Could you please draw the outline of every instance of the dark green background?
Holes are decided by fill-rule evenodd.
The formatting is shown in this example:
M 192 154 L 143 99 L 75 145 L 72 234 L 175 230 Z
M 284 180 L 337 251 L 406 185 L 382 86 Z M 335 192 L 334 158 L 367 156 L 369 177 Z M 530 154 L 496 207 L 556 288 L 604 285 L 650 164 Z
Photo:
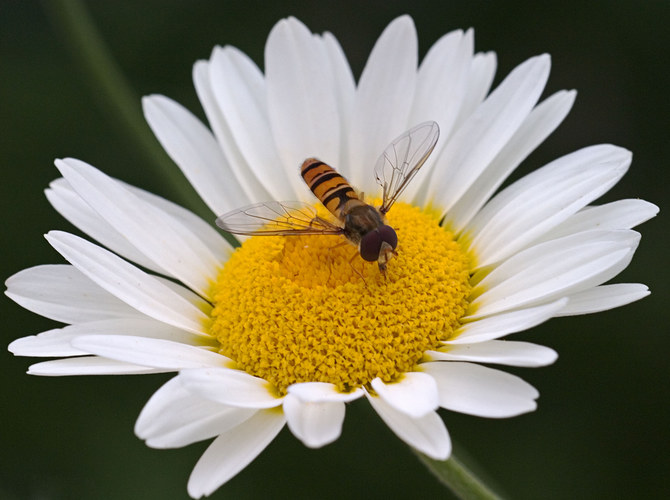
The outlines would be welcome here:
M 668 198 L 668 178 L 670 1 L 464 2 L 178 2 L 125 0 L 88 3 L 92 14 L 138 96 L 154 92 L 169 95 L 202 116 L 190 79 L 193 61 L 207 57 L 215 44 L 234 44 L 262 65 L 263 45 L 270 29 L 281 16 L 296 15 L 314 31 L 332 31 L 341 42 L 357 75 L 382 28 L 400 13 L 411 13 L 417 25 L 422 55 L 440 35 L 455 28 L 476 28 L 476 49 L 497 51 L 499 64 L 496 81 L 525 59 L 542 51 L 553 54 L 553 69 L 546 95 L 561 88 L 578 88 L 576 105 L 564 125 L 523 164 L 523 173 L 580 147 L 606 141 L 634 151 L 633 169 L 605 198 L 641 197 L 664 207 Z M 538 411 L 518 418 L 500 421 L 443 413 L 451 435 L 511 498 L 660 498 L 668 496 L 668 347 L 668 240 L 665 213 L 642 228 L 644 239 L 634 261 L 618 280 L 647 283 L 654 293 L 640 303 L 598 315 L 558 319 L 517 337 L 554 347 L 561 356 L 552 367 L 516 371 L 541 391 Z M 127 181 L 176 200 L 176 195 L 146 164 L 145 157 L 99 105 L 93 89 L 49 23 L 40 3 L 3 0 L 0 4 L 1 196 L 2 278 L 29 266 L 62 261 L 41 236 L 50 229 L 72 229 L 48 204 L 42 191 L 57 174 L 52 162 L 55 157 L 75 156 Z M 151 450 L 133 435 L 133 424 L 145 401 L 168 376 L 41 378 L 24 375 L 31 360 L 4 353 L 0 362 L 3 405 L 0 429 L 0 498 L 135 498 L 160 499 L 185 498 L 187 477 L 206 443 L 177 450 Z M 342 438 L 319 451 L 304 448 L 285 430 L 252 465 L 214 494 L 214 498 L 412 498 L 445 496 L 442 488 L 362 401 L 349 406 Z M 52 323 L 25 311 L 4 297 L 0 301 L 2 319 L 1 344 L 53 327 Z

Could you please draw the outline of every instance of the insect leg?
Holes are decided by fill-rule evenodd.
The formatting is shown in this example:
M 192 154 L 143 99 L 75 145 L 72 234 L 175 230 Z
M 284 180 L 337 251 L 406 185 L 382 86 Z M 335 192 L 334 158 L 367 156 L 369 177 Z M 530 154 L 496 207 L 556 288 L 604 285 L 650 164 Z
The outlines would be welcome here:
M 368 286 L 363 274 L 363 273 L 357 270 L 353 262 L 355 258 L 359 255 L 357 251 L 349 261 L 349 264 L 355 273 L 360 276 L 366 288 L 368 288 Z M 362 264 L 365 265 L 365 262 Z

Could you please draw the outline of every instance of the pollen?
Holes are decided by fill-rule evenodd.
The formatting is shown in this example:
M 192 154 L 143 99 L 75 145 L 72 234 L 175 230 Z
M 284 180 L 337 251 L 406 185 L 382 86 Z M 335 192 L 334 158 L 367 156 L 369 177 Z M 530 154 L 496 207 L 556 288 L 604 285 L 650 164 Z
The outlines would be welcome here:
M 441 227 L 434 215 L 407 204 L 396 203 L 387 217 L 387 223 L 396 230 L 398 237 L 397 255 L 389 262 L 385 272 L 381 272 L 376 263 L 365 262 L 354 247 L 339 235 L 254 236 L 246 240 L 233 254 L 220 273 L 215 288 L 211 332 L 218 340 L 220 353 L 234 360 L 240 369 L 266 380 L 281 394 L 293 383 L 314 381 L 331 383 L 344 392 L 366 385 L 377 377 L 388 383 L 413 370 L 426 350 L 439 348 L 439 341 L 448 339 L 458 327 L 468 305 L 470 269 L 468 258 L 450 232 Z

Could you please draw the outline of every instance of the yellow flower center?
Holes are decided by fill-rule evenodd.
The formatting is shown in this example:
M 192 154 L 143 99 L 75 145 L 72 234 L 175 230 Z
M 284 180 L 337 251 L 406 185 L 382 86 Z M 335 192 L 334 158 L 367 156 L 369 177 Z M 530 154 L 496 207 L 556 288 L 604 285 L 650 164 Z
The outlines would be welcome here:
M 362 260 L 356 249 L 340 236 L 257 236 L 249 238 L 233 254 L 221 272 L 215 285 L 212 332 L 220 344 L 219 352 L 236 361 L 240 369 L 269 381 L 282 395 L 292 383 L 314 381 L 333 383 L 342 391 L 364 386 L 377 377 L 388 383 L 414 368 L 426 350 L 438 348 L 440 341 L 450 338 L 467 308 L 467 298 L 470 291 L 468 258 L 449 232 L 440 227 L 435 217 L 407 204 L 397 203 L 388 215 L 388 224 L 396 229 L 399 241 L 396 256 L 388 264 L 386 273 L 380 273 L 377 264 Z

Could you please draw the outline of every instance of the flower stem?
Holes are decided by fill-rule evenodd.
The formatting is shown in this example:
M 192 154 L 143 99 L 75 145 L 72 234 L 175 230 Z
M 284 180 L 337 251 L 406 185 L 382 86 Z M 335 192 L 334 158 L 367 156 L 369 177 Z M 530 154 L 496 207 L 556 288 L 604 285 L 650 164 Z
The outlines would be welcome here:
M 413 449 L 415 453 L 421 461 L 432 473 L 460 499 L 471 500 L 499 500 L 501 497 L 495 493 L 458 460 L 453 454 L 448 460 L 444 461 L 435 460 Z
M 140 100 L 129 84 L 110 52 L 85 6 L 80 0 L 49 0 L 42 3 L 46 12 L 85 75 L 89 80 L 91 90 L 104 114 L 114 120 L 117 126 L 134 144 L 150 167 L 154 169 L 154 177 L 165 185 L 179 201 L 201 215 L 211 218 L 211 214 L 183 176 L 160 146 L 148 127 L 140 111 Z

